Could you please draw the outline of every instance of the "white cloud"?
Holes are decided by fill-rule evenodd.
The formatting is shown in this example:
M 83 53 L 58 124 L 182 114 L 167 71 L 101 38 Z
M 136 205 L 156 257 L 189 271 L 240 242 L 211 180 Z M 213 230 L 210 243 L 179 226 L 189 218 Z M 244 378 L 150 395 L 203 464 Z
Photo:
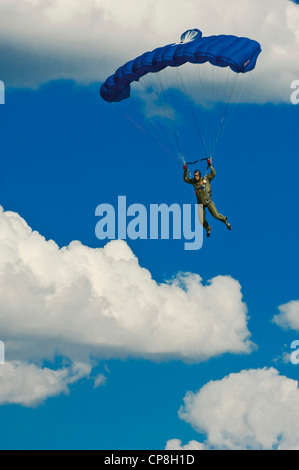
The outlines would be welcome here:
M 184 405 L 179 412 L 179 416 L 194 427 L 198 431 L 207 435 L 207 441 L 203 444 L 205 448 L 220 449 L 277 449 L 281 450 L 290 449 L 299 449 L 299 431 L 298 427 L 299 413 L 299 397 L 298 382 L 280 375 L 274 367 L 254 370 L 244 370 L 239 373 L 231 374 L 221 380 L 209 382 L 196 393 L 188 392 L 184 399 Z M 171 440 L 167 444 L 176 443 L 181 441 Z
M 182 451 L 189 450 L 208 450 L 208 447 L 203 444 L 198 442 L 194 440 L 190 441 L 188 444 L 182 445 L 182 444 L 181 440 L 177 439 L 172 439 L 168 441 L 166 445 L 165 450 L 178 450 Z
M 33 407 L 38 405 L 46 399 L 50 397 L 54 397 L 62 393 L 68 394 L 70 385 L 90 375 L 91 369 L 90 365 L 81 363 L 74 364 L 70 367 L 66 367 L 62 369 L 54 370 L 47 368 L 41 368 L 33 364 L 24 363 L 19 361 L 12 361 L 0 366 L 0 405 L 7 404 L 17 404 L 29 407 Z
M 41 83 L 52 79 L 68 78 L 80 81 L 102 81 L 126 61 L 147 50 L 151 50 L 160 45 L 177 41 L 181 33 L 190 28 L 197 27 L 206 35 L 222 33 L 252 37 L 262 44 L 263 51 L 252 79 L 258 93 L 256 100 L 290 101 L 290 85 L 293 80 L 298 78 L 299 68 L 295 59 L 298 53 L 299 39 L 298 29 L 299 15 L 299 6 L 287 0 L 218 0 L 211 2 L 204 0 L 161 0 L 157 1 L 143 0 L 136 1 L 130 0 L 86 0 L 82 2 L 75 0 L 54 0 L 49 3 L 42 0 L 2 0 L 0 6 L 0 39 L 2 47 L 2 78 L 8 85 L 27 86 L 37 86 Z
M 23 219 L 15 213 L 1 211 L 0 216 L 0 320 L 2 339 L 5 343 L 7 360 L 38 360 L 51 359 L 58 354 L 69 358 L 73 361 L 87 361 L 90 356 L 97 358 L 134 356 L 155 359 L 175 358 L 187 361 L 199 361 L 228 352 L 237 354 L 251 352 L 253 346 L 249 339 L 250 334 L 247 328 L 247 310 L 242 298 L 241 287 L 237 281 L 228 276 L 217 276 L 204 286 L 198 274 L 181 274 L 170 282 L 158 284 L 153 280 L 149 271 L 139 266 L 137 259 L 124 241 L 111 241 L 103 249 L 92 249 L 76 241 L 61 249 L 52 241 L 47 241 L 37 231 L 32 231 Z
M 105 376 L 102 374 L 98 374 L 94 379 L 94 388 L 98 388 L 98 387 L 106 384 L 106 380 L 107 380 Z
M 295 300 L 287 303 L 283 305 L 279 306 L 280 313 L 274 316 L 273 321 L 275 323 L 279 326 L 284 329 L 291 329 L 299 332 L 299 300 Z

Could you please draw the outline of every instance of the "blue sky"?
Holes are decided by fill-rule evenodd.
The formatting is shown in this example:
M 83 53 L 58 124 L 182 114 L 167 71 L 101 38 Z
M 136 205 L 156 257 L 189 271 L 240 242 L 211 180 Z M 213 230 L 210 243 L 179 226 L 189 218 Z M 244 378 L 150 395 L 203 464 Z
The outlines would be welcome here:
M 192 441 L 214 448 L 221 448 L 223 441 L 214 441 L 210 424 L 204 421 L 201 405 L 191 404 L 185 420 L 178 414 L 188 390 L 197 393 L 208 383 L 212 383 L 216 397 L 226 400 L 219 387 L 230 373 L 245 378 L 248 371 L 275 371 L 286 385 L 298 380 L 299 367 L 287 360 L 292 341 L 299 338 L 296 319 L 289 317 L 283 322 L 272 321 L 280 306 L 298 300 L 298 221 L 297 215 L 298 133 L 298 106 L 279 96 L 275 87 L 272 101 L 238 105 L 223 136 L 219 142 L 214 160 L 217 175 L 213 183 L 213 199 L 221 212 L 228 216 L 232 226 L 231 232 L 207 215 L 214 231 L 199 251 L 185 251 L 183 240 L 126 240 L 128 247 L 159 287 L 177 277 L 180 272 L 198 274 L 198 315 L 204 315 L 200 301 L 209 302 L 209 295 L 204 294 L 212 278 L 222 277 L 226 296 L 239 283 L 243 299 L 232 299 L 232 310 L 240 308 L 236 317 L 230 317 L 230 307 L 223 310 L 228 322 L 242 316 L 240 302 L 246 304 L 248 315 L 246 326 L 255 346 L 245 352 L 231 352 L 228 346 L 219 354 L 215 354 L 216 345 L 211 345 L 212 352 L 206 359 L 187 357 L 183 360 L 175 347 L 155 358 L 142 349 L 139 338 L 129 337 L 136 346 L 136 355 L 126 346 L 118 352 L 113 341 L 108 349 L 87 347 L 92 366 L 80 379 L 66 382 L 66 387 L 29 404 L 9 398 L 9 393 L 1 395 L 0 449 L 164 449 L 170 440 L 177 439 L 184 445 Z M 37 87 L 11 85 L 5 71 L 0 69 L 6 85 L 6 102 L 0 109 L 2 170 L 0 176 L 0 203 L 4 210 L 18 214 L 14 228 L 3 222 L 2 253 L 14 252 L 11 271 L 2 264 L 1 294 L 3 309 L 0 339 L 6 343 L 6 363 L 34 364 L 40 371 L 46 368 L 53 371 L 69 370 L 73 361 L 88 362 L 79 342 L 69 339 L 65 324 L 72 323 L 72 311 L 65 307 L 66 320 L 55 325 L 56 337 L 43 326 L 39 338 L 35 337 L 30 317 L 33 299 L 40 303 L 42 289 L 57 289 L 46 283 L 49 275 L 63 279 L 72 278 L 71 269 L 82 270 L 87 254 L 96 261 L 94 249 L 106 247 L 107 241 L 97 240 L 95 209 L 101 202 L 116 205 L 118 196 L 126 195 L 128 204 L 140 203 L 147 207 L 154 203 L 194 203 L 194 190 L 183 182 L 182 166 L 108 104 L 99 98 L 100 81 L 78 82 L 76 78 L 48 80 Z M 60 248 L 67 247 L 76 239 L 84 246 L 77 261 L 65 268 L 57 260 L 57 273 L 46 256 L 49 239 Z M 109 286 L 114 295 L 127 296 L 129 302 L 139 301 L 138 280 L 125 289 L 126 268 L 116 262 L 116 273 Z M 27 238 L 17 224 L 20 217 L 45 240 L 34 238 L 28 248 L 21 242 Z M 1 365 L 3 390 L 9 389 L 12 397 L 22 396 Z M 221 302 L 230 302 L 219 298 L 210 311 L 221 329 Z M 241 443 L 230 428 L 232 446 L 250 447 L 253 443 L 246 434 Z M 280 82 L 282 96 L 290 96 L 289 76 Z M 262 399 L 261 376 L 253 374 L 258 395 L 257 400 Z M 292 446 L 283 419 L 278 434 L 285 434 L 286 446 Z M 276 417 L 280 404 L 279 400 L 268 413 L 269 422 Z M 15 333 L 9 324 L 20 321 L 23 301 L 25 315 Z M 256 431 L 255 447 L 267 446 Z M 16 276 L 30 267 L 34 278 Z M 40 266 L 34 272 L 30 259 L 40 259 Z M 24 383 L 33 380 L 24 365 Z M 269 382 L 275 388 L 277 376 L 269 374 Z M 119 66 L 115 58 L 114 69 L 105 68 L 106 76 Z M 102 385 L 95 387 L 95 377 L 103 377 Z M 179 309 L 177 318 L 184 320 L 185 309 Z M 53 302 L 53 308 L 64 314 L 64 308 Z M 199 141 L 194 140 L 194 156 L 198 154 Z M 265 417 L 262 409 L 254 430 Z M 24 389 L 28 396 L 36 391 L 25 385 Z M 238 396 L 232 388 L 230 397 L 235 397 L 238 408 Z M 77 297 L 72 286 L 67 295 Z M 25 342 L 34 337 L 32 349 Z M 46 352 L 38 351 L 40 340 Z M 5 287 L 12 295 L 4 296 Z M 125 247 L 111 247 L 122 252 Z M 293 403 L 298 404 L 298 391 Z M 20 296 L 20 305 L 13 299 Z M 250 411 L 251 394 L 247 403 Z M 192 300 L 188 308 L 195 308 Z M 206 337 L 205 348 L 210 344 Z

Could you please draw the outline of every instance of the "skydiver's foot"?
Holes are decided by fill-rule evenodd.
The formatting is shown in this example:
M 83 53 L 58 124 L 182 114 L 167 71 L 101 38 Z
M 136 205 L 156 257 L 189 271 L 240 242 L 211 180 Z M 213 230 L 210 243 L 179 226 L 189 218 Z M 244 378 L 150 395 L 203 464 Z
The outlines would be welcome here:
M 231 224 L 227 222 L 226 225 L 229 231 L 230 229 L 231 231 Z
M 211 233 L 211 229 L 213 228 L 209 227 L 207 230 L 207 237 L 209 238 Z

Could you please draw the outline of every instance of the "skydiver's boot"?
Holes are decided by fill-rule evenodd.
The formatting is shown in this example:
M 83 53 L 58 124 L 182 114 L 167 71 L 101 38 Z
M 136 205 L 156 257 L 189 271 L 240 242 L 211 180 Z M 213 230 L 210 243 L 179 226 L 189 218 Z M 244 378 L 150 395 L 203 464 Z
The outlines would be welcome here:
M 229 231 L 230 229 L 231 231 L 231 224 L 227 221 L 226 220 L 226 225 Z
M 209 238 L 211 233 L 211 229 L 212 229 L 210 225 L 209 228 L 207 230 L 207 237 Z

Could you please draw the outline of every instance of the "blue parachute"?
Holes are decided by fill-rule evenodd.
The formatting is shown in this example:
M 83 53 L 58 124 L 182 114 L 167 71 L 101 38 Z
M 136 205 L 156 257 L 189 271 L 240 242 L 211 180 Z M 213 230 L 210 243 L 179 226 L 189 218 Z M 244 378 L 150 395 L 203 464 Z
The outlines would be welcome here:
M 167 67 L 178 67 L 188 62 L 196 64 L 202 64 L 206 62 L 219 67 L 229 67 L 233 72 L 240 73 L 245 73 L 254 69 L 258 57 L 261 51 L 261 46 L 257 41 L 243 37 L 238 37 L 231 35 L 223 35 L 206 37 L 202 37 L 202 32 L 196 28 L 185 32 L 181 37 L 181 41 L 176 44 L 172 44 L 158 48 L 151 52 L 147 52 L 133 60 L 128 62 L 117 70 L 114 75 L 110 76 L 101 87 L 100 93 L 102 98 L 108 102 L 120 102 L 130 96 L 130 86 L 132 82 L 137 81 L 146 74 L 159 72 Z

